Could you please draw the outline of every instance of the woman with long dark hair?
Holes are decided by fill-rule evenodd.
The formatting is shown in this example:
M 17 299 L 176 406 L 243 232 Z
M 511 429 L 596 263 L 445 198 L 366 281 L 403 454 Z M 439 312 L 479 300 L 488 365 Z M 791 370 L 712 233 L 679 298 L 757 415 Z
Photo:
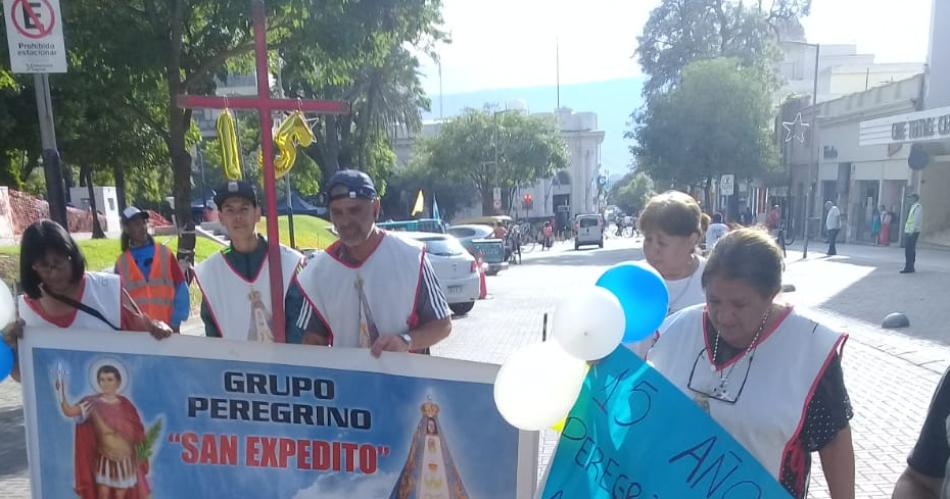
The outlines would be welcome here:
M 14 349 L 18 338 L 22 337 L 24 325 L 81 330 L 123 330 L 148 332 L 158 340 L 167 337 L 173 332 L 165 323 L 153 320 L 143 313 L 122 288 L 119 276 L 112 274 L 86 271 L 84 257 L 73 239 L 63 227 L 51 220 L 41 220 L 34 223 L 24 231 L 21 241 L 20 264 L 20 279 L 24 293 L 19 300 L 19 320 L 4 329 L 4 340 Z M 14 378 L 18 378 L 18 372 L 14 367 Z

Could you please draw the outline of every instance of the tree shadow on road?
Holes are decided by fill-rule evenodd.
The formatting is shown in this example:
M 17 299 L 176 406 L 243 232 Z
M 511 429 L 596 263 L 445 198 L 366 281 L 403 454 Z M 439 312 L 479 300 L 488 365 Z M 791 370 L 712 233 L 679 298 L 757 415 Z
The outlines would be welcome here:
M 19 475 L 27 469 L 27 460 L 23 412 L 22 408 L 7 408 L 0 411 L 0 449 L 0 479 L 12 475 Z

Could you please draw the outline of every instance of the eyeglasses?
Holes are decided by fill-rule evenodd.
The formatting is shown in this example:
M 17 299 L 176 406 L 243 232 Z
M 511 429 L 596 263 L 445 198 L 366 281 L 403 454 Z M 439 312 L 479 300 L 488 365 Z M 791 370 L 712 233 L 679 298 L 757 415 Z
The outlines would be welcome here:
M 728 372 L 723 375 L 718 373 L 718 369 L 710 362 L 705 347 L 698 354 L 691 371 L 687 386 L 690 390 L 706 397 L 730 404 L 735 404 L 741 395 L 748 378 L 754 356 L 754 351 L 748 355 L 745 355 L 729 368 Z M 744 371 L 738 390 L 729 390 L 729 382 L 736 369 Z
M 58 259 L 52 263 L 48 261 L 39 261 L 33 263 L 32 268 L 36 271 L 43 274 L 49 274 L 55 271 L 60 271 L 69 267 L 72 258 L 68 257 L 64 259 Z

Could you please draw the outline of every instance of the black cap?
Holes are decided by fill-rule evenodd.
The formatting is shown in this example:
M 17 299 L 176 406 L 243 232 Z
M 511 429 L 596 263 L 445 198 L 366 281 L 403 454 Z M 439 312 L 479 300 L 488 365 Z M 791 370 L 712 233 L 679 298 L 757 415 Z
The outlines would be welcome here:
M 365 173 L 361 171 L 349 169 L 350 170 L 340 170 L 333 175 L 327 184 L 326 192 L 329 202 L 342 198 L 375 200 L 377 197 L 377 192 L 374 184 L 371 178 Z
M 240 197 L 248 200 L 256 206 L 258 205 L 256 191 L 251 183 L 244 181 L 228 181 L 219 185 L 215 192 L 214 201 L 219 210 L 227 199 L 234 197 Z

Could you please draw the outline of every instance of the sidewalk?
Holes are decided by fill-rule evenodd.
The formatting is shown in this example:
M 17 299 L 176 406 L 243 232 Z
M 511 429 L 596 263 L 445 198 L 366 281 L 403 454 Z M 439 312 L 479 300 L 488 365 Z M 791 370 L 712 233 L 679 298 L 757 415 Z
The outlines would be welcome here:
M 826 324 L 849 332 L 857 339 L 937 373 L 943 373 L 950 364 L 950 305 L 948 298 L 948 284 L 950 280 L 950 251 L 926 250 L 918 253 L 917 273 L 900 274 L 904 259 L 902 248 L 849 245 L 839 245 L 839 255 L 828 258 L 824 252 L 826 246 L 816 246 L 813 241 L 807 260 L 802 260 L 800 251 L 789 249 L 786 261 L 785 283 L 795 285 L 796 291 L 785 295 L 786 299 L 799 306 L 812 308 Z M 891 312 L 902 312 L 909 318 L 910 327 L 897 330 L 886 330 L 879 327 L 883 320 Z
M 828 326 L 848 333 L 850 338 L 844 350 L 843 363 L 845 379 L 856 416 L 851 421 L 856 461 L 856 496 L 860 498 L 888 499 L 906 464 L 906 458 L 916 441 L 934 390 L 941 376 L 950 364 L 950 311 L 947 288 L 950 278 L 950 252 L 935 250 L 918 251 L 917 274 L 898 274 L 904 263 L 903 248 L 853 245 L 838 245 L 838 256 L 825 256 L 827 245 L 811 241 L 807 260 L 801 258 L 800 244 L 788 251 L 784 281 L 797 289 L 782 296 L 801 311 Z M 890 312 L 903 312 L 910 318 L 911 327 L 897 330 L 882 329 L 879 324 Z M 814 475 L 809 498 L 830 498 L 819 465 L 813 462 Z

